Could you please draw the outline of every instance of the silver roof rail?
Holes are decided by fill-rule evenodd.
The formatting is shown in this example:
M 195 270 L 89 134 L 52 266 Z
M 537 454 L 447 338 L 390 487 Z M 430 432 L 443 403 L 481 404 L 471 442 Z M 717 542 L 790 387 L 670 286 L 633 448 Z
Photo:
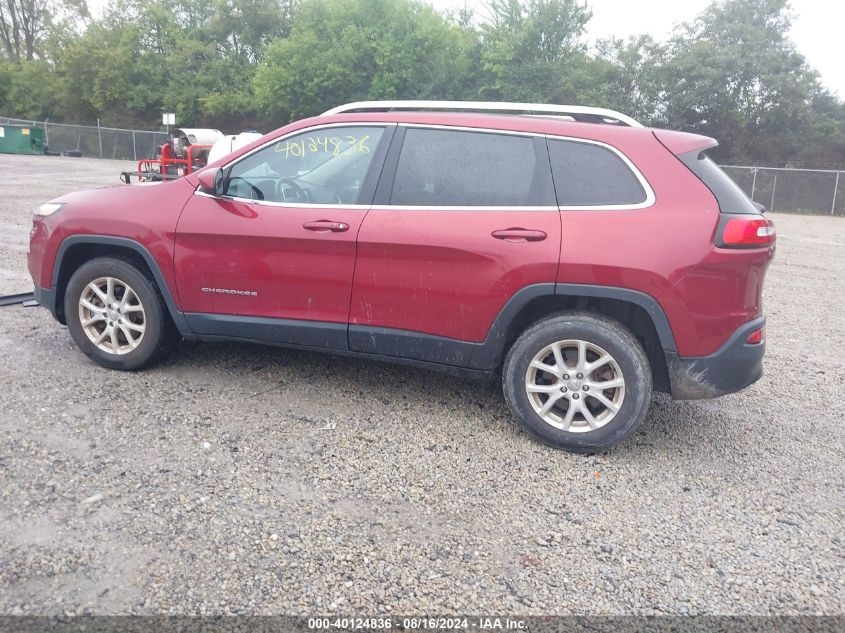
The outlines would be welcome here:
M 459 111 L 489 111 L 495 113 L 512 113 L 528 115 L 554 116 L 567 117 L 579 122 L 606 123 L 636 127 L 645 127 L 640 123 L 627 115 L 608 109 L 583 106 L 507 102 L 447 101 L 407 100 L 394 100 L 392 101 L 366 101 L 350 103 L 333 108 L 323 113 L 323 115 L 357 112 L 384 112 L 393 110 L 416 111 L 444 110 Z

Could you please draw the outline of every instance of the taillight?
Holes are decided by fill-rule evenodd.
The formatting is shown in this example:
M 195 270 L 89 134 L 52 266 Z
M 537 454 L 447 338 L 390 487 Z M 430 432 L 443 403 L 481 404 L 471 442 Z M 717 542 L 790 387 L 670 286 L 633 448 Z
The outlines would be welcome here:
M 724 215 L 717 236 L 717 244 L 724 247 L 743 248 L 763 247 L 773 244 L 776 240 L 776 234 L 774 224 L 771 220 L 757 216 L 739 216 L 733 217 Z
M 763 342 L 765 338 L 765 327 L 758 329 L 749 334 L 746 340 L 746 344 L 752 345 L 759 344 Z

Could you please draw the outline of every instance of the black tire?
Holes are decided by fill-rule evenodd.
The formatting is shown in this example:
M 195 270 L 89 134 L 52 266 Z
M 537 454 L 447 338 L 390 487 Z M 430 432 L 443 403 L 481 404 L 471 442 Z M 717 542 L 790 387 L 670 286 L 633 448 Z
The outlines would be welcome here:
M 571 312 L 554 316 L 535 323 L 516 340 L 508 352 L 503 369 L 503 389 L 506 401 L 512 413 L 530 432 L 552 446 L 580 453 L 590 453 L 606 450 L 617 444 L 633 433 L 647 414 L 652 394 L 652 373 L 647 357 L 639 341 L 621 324 L 603 316 L 586 313 Z M 599 428 L 577 432 L 560 429 L 545 421 L 532 405 L 526 387 L 526 377 L 533 358 L 553 342 L 579 339 L 601 348 L 613 357 L 625 381 L 623 398 L 615 416 Z
M 72 337 L 81 351 L 99 365 L 111 369 L 131 371 L 150 366 L 159 360 L 169 351 L 175 339 L 173 329 L 168 316 L 165 312 L 164 302 L 153 281 L 127 261 L 111 257 L 104 257 L 91 260 L 79 267 L 72 275 L 65 290 L 64 307 L 67 325 Z M 86 334 L 80 321 L 79 302 L 89 283 L 101 277 L 113 277 L 128 285 L 137 296 L 143 308 L 144 332 L 136 348 L 126 353 L 117 354 L 102 350 Z

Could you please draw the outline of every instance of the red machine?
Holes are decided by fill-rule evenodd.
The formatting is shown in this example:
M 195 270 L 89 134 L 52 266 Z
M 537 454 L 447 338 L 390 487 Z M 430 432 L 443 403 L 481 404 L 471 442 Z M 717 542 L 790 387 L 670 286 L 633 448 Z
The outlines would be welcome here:
M 208 163 L 208 155 L 213 144 L 224 136 L 219 130 L 192 128 L 176 128 L 171 133 L 170 140 L 161 146 L 159 157 L 139 160 L 137 172 L 121 172 L 121 179 L 128 184 L 133 176 L 140 181 L 159 181 L 175 179 L 185 176 L 202 167 Z

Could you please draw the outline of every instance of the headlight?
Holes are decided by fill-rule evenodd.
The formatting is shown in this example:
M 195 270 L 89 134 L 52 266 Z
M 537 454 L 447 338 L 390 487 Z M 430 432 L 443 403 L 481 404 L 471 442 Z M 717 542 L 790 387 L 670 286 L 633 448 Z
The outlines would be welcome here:
M 61 209 L 67 203 L 46 203 L 41 205 L 33 211 L 33 216 L 40 216 L 44 217 L 49 216 L 55 213 Z

